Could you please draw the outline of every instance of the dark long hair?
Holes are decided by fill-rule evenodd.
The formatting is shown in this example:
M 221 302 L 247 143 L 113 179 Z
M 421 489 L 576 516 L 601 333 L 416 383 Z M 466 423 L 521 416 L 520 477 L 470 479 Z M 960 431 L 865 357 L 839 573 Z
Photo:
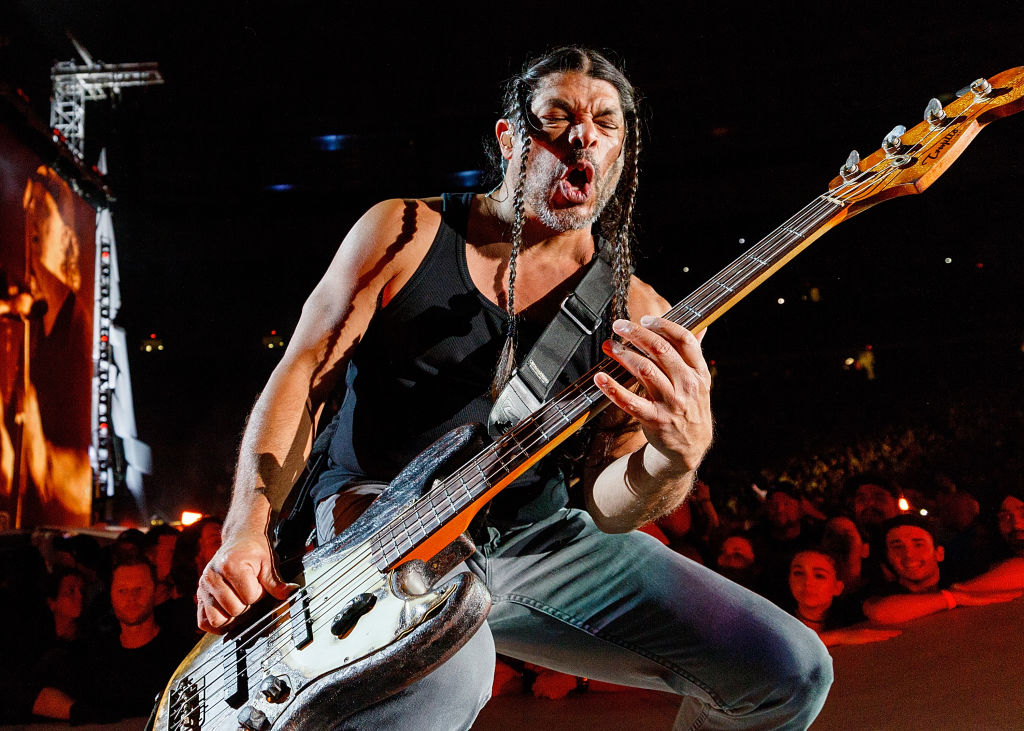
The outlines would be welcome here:
M 524 193 L 525 173 L 531 147 L 531 133 L 540 127 L 531 112 L 531 101 L 542 80 L 554 73 L 576 72 L 610 83 L 617 90 L 626 124 L 623 171 L 615 191 L 598 218 L 597 224 L 600 234 L 613 245 L 613 273 L 615 292 L 612 305 L 615 318 L 628 318 L 628 301 L 632 262 L 631 246 L 633 213 L 638 183 L 638 160 L 641 143 L 638 95 L 622 70 L 597 51 L 576 46 L 565 46 L 550 51 L 528 62 L 522 72 L 506 81 L 502 102 L 503 113 L 513 126 L 523 145 L 520 167 L 513 194 L 514 220 L 512 230 L 512 249 L 510 254 L 508 294 L 506 306 L 510 324 L 492 385 L 492 395 L 495 399 L 509 379 L 514 368 L 517 328 L 514 301 L 517 256 L 521 249 L 524 218 Z

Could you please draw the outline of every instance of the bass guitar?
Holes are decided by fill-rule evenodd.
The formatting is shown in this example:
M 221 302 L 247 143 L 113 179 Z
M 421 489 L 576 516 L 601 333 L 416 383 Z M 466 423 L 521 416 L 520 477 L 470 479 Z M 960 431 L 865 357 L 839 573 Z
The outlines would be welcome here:
M 598 413 L 608 404 L 592 378 L 600 370 L 624 383 L 630 375 L 613 360 L 607 359 L 483 449 L 477 450 L 477 426 L 460 427 L 439 440 L 403 470 L 363 516 L 344 533 L 304 557 L 296 591 L 285 602 L 267 601 L 250 608 L 225 635 L 207 635 L 180 664 L 157 702 L 148 727 L 161 730 L 314 729 L 330 727 L 332 721 L 382 699 L 430 672 L 458 650 L 486 618 L 491 598 L 483 582 L 467 572 L 437 583 L 474 550 L 465 533 L 473 517 L 490 499 Z M 927 105 L 924 121 L 908 130 L 900 125 L 887 134 L 879 150 L 862 159 L 854 151 L 824 192 L 665 314 L 694 333 L 705 328 L 830 228 L 880 202 L 898 196 L 922 192 L 953 163 L 984 125 L 1024 108 L 1024 66 L 972 83 L 944 108 L 935 98 Z

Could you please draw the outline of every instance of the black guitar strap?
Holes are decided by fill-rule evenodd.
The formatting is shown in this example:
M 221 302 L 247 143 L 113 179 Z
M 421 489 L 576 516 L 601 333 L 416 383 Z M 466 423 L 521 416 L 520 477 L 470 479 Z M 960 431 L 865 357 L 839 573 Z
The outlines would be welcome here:
M 593 259 L 577 288 L 564 299 L 557 314 L 541 335 L 496 400 L 488 418 L 488 431 L 492 438 L 496 438 L 534 411 L 553 394 L 558 377 L 579 348 L 598 328 L 613 296 L 612 268 L 609 262 L 611 248 L 603 238 L 598 238 L 598 256 Z
M 297 483 L 299 489 L 291 491 L 294 497 L 289 510 L 287 502 L 282 512 L 282 517 L 274 528 L 275 548 L 279 556 L 285 559 L 300 557 L 311 534 L 311 527 L 315 523 L 313 513 L 312 489 L 327 465 L 328 453 L 331 441 L 339 425 L 338 415 L 336 414 L 316 439 L 304 469 Z

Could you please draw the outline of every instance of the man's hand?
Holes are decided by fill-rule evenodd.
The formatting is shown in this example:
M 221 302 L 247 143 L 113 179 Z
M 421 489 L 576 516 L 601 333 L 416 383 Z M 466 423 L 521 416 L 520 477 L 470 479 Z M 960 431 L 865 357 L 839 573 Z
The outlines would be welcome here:
M 612 341 L 605 342 L 604 351 L 630 372 L 645 389 L 646 397 L 636 395 L 601 372 L 595 378 L 595 383 L 613 403 L 638 421 L 650 445 L 667 460 L 672 471 L 683 473 L 695 470 L 711 443 L 713 426 L 710 404 L 711 376 L 699 345 L 705 333 L 695 336 L 683 327 L 664 318 L 644 316 L 639 324 L 617 319 L 612 327 L 634 350 Z
M 226 538 L 201 575 L 197 593 L 197 618 L 200 629 L 209 632 L 222 632 L 227 624 L 267 593 L 283 601 L 297 586 L 283 582 L 277 575 L 268 539 L 263 533 L 230 539 Z

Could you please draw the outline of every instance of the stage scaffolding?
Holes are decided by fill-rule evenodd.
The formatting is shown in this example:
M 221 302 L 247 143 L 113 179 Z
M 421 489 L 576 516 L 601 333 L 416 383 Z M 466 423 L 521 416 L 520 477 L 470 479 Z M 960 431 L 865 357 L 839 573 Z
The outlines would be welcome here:
M 96 219 L 96 252 L 93 356 L 92 441 L 90 460 L 93 472 L 93 520 L 108 523 L 113 519 L 118 485 L 123 485 L 133 497 L 140 516 L 144 521 L 149 518 L 141 476 L 151 472 L 151 453 L 149 447 L 138 439 L 134 414 L 125 331 L 112 323 L 121 305 L 114 229 L 109 206 L 98 208 Z M 79 64 L 73 61 L 55 63 L 51 71 L 53 90 L 50 113 L 50 125 L 56 142 L 64 144 L 81 162 L 85 155 L 85 102 L 104 100 L 120 94 L 124 88 L 162 84 L 163 80 L 156 63 L 108 64 L 94 61 L 88 51 L 68 34 L 83 62 Z M 105 152 L 101 152 L 97 169 L 101 175 L 107 174 Z

